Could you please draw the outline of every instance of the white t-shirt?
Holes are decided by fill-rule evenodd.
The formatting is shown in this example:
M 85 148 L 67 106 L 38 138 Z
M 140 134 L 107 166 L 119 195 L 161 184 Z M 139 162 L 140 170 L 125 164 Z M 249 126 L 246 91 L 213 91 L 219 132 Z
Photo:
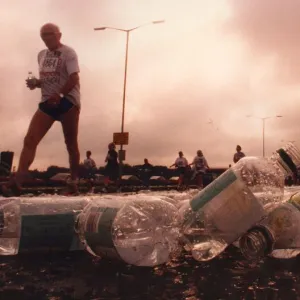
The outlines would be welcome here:
M 72 73 L 77 73 L 80 71 L 76 52 L 71 48 L 65 45 L 63 45 L 54 51 L 50 51 L 49 49 L 45 49 L 39 52 L 38 56 L 39 72 L 41 83 L 42 102 L 46 101 L 50 96 L 56 93 L 60 93 L 61 88 L 63 87 Z M 65 97 L 75 105 L 80 107 L 80 87 L 79 82 Z
M 186 167 L 188 164 L 188 162 L 186 158 L 184 157 L 178 157 L 175 162 L 175 166 L 178 167 Z
M 95 161 L 91 158 L 86 158 L 84 161 L 84 167 L 87 169 L 91 169 L 96 167 Z
M 208 167 L 207 161 L 206 160 L 204 156 L 196 156 L 193 161 L 195 169 L 195 170 L 199 171 L 197 170 L 203 170 L 203 171 L 207 169 Z

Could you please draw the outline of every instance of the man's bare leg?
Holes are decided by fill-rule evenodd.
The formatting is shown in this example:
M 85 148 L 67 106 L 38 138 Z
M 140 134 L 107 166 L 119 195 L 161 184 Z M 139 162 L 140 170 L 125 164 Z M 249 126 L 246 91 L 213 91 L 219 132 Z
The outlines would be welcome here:
M 8 188 L 12 186 L 16 186 L 20 189 L 25 176 L 28 172 L 30 166 L 33 162 L 35 157 L 37 147 L 40 142 L 45 135 L 51 127 L 55 121 L 51 117 L 39 110 L 37 110 L 33 117 L 31 121 L 26 135 L 24 139 L 23 146 L 20 157 L 18 168 L 14 178 L 12 178 L 6 186 L 2 187 L 3 189 Z
M 79 170 L 80 156 L 78 144 L 78 129 L 80 110 L 75 106 L 62 116 L 61 124 L 62 125 L 65 141 L 69 157 L 70 169 L 72 182 L 78 180 Z

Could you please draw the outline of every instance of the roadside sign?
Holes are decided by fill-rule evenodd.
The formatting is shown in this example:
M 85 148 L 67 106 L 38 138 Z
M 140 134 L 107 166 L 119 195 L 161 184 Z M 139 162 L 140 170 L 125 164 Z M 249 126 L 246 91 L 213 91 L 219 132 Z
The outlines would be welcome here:
M 119 150 L 118 152 L 119 160 L 121 161 L 125 161 L 126 159 L 126 150 Z
M 117 145 L 128 145 L 129 138 L 129 134 L 128 132 L 125 132 L 121 133 L 113 133 L 113 142 Z

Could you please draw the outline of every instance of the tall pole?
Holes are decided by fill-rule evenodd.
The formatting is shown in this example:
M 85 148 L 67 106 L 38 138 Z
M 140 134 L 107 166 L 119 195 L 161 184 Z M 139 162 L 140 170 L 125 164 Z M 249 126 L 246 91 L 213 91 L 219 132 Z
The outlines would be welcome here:
M 262 120 L 262 145 L 263 143 L 262 147 L 263 157 L 265 157 L 265 122 L 267 119 L 274 118 L 280 118 L 284 116 L 280 115 L 265 117 L 259 117 L 251 115 L 247 115 L 247 117 L 257 118 L 258 119 Z
M 124 129 L 125 113 L 126 94 L 127 73 L 128 59 L 128 55 L 129 37 L 130 31 L 126 31 L 126 46 L 125 59 L 125 63 L 124 80 L 123 93 L 122 112 L 121 129 L 121 133 L 124 133 Z M 122 152 L 123 148 L 123 144 L 120 145 L 120 149 Z M 124 163 L 123 162 L 122 158 L 121 160 L 120 158 L 120 164 Z
M 111 27 L 105 26 L 107 27 L 97 27 L 93 29 L 96 30 L 102 30 L 111 29 L 119 31 L 126 32 L 126 44 L 125 61 L 124 82 L 123 91 L 122 112 L 121 129 L 121 133 L 124 133 L 125 110 L 126 96 L 126 91 L 127 75 L 128 55 L 129 36 L 131 31 L 135 30 L 144 26 L 152 24 L 158 24 L 166 22 L 163 20 L 157 20 L 155 21 L 149 22 L 127 30 L 119 28 Z M 122 175 L 123 156 L 122 158 L 123 153 L 120 153 L 119 159 L 120 165 L 119 179 Z M 123 144 L 121 144 L 120 147 L 120 152 L 122 152 L 123 148 Z
M 265 122 L 266 118 L 262 118 L 263 126 L 262 130 L 263 138 L 263 157 L 265 157 Z

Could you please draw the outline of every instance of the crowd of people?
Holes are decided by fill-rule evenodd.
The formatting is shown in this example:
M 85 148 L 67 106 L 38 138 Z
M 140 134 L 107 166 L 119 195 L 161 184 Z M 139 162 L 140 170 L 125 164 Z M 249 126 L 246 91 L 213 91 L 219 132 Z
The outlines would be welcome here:
M 199 188 L 203 188 L 203 177 L 207 172 L 209 170 L 209 166 L 207 161 L 202 151 L 203 150 L 198 150 L 192 162 L 188 163 L 187 159 L 184 156 L 183 152 L 179 150 L 178 157 L 170 167 L 176 167 L 180 173 L 179 178 L 178 187 L 188 185 L 188 181 L 196 179 L 197 184 Z M 240 145 L 236 145 L 236 152 L 233 157 L 233 162 L 236 163 L 242 158 L 246 155 L 241 151 L 242 149 Z M 231 167 L 231 165 L 228 166 Z M 188 175 L 191 174 L 191 176 Z
M 191 163 L 185 158 L 182 151 L 178 151 L 178 156 L 173 164 L 168 167 L 171 168 L 175 167 L 179 176 L 178 183 L 178 188 L 182 188 L 188 185 L 191 180 L 196 180 L 198 188 L 203 188 L 203 177 L 209 169 L 207 161 L 202 151 L 198 150 Z M 113 142 L 108 145 L 108 152 L 105 159 L 106 164 L 104 173 L 105 177 L 104 185 L 106 186 L 112 182 L 118 185 L 120 177 L 120 167 L 118 159 L 118 153 L 115 148 L 117 148 Z M 92 183 L 95 177 L 95 173 L 97 169 L 95 161 L 92 158 L 90 149 L 86 153 L 86 158 L 83 162 L 84 172 L 83 178 L 86 179 L 91 190 L 94 188 Z M 141 178 L 145 185 L 145 186 L 149 186 L 149 180 L 152 174 L 153 169 L 153 165 L 149 163 L 148 159 L 144 158 L 144 163 L 141 167 Z M 241 158 L 245 156 L 240 145 L 237 145 L 236 152 L 233 157 L 233 162 L 237 163 Z

